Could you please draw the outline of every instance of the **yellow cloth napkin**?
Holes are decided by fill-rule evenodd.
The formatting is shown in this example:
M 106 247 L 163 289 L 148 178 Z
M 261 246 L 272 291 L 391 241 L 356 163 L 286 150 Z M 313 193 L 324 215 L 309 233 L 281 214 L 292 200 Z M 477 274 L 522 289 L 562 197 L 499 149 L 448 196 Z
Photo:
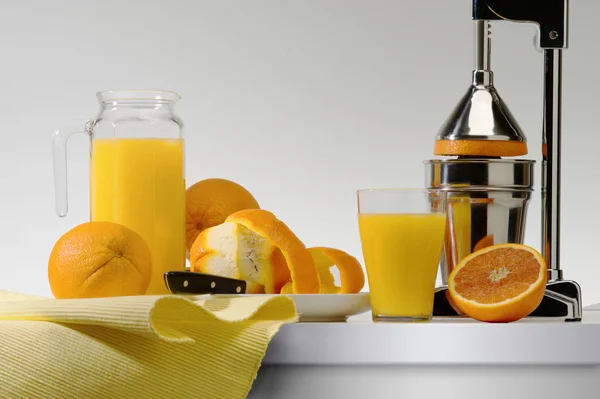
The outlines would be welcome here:
M 0 399 L 133 398 L 137 399 L 202 398 L 237 399 L 247 396 L 271 339 L 283 324 L 297 321 L 297 312 L 293 300 L 284 296 L 248 296 L 232 298 L 165 296 L 151 296 L 66 300 L 47 299 L 0 291 Z

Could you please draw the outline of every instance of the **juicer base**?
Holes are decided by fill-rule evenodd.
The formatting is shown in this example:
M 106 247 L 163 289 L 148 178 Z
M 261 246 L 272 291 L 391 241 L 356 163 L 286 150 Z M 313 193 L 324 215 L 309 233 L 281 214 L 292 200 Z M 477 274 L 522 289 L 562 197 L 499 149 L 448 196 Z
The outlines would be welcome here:
M 547 282 L 546 291 L 543 300 L 536 310 L 529 315 L 528 318 L 563 318 L 566 322 L 575 321 L 581 321 L 582 315 L 582 309 L 581 290 L 578 282 L 567 280 L 556 280 Z M 433 317 L 456 317 L 464 316 L 460 311 L 453 306 L 448 294 L 447 286 L 436 287 L 434 302 Z

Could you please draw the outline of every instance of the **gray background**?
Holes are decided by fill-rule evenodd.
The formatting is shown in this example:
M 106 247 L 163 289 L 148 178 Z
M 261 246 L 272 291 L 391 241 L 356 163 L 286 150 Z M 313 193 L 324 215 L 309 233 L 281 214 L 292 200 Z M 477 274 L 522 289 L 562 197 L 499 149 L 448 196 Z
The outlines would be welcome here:
M 185 123 L 187 184 L 209 177 L 232 178 L 248 188 L 263 206 L 288 224 L 308 246 L 320 245 L 340 247 L 362 260 L 356 217 L 355 189 L 377 187 L 420 187 L 423 183 L 423 160 L 431 158 L 434 136 L 442 122 L 468 86 L 473 62 L 473 31 L 470 0 L 393 1 L 317 0 L 191 1 L 3 1 L 0 16 L 0 117 L 0 161 L 3 217 L 0 221 L 0 289 L 50 296 L 46 271 L 48 256 L 56 240 L 69 229 L 89 219 L 87 137 L 76 135 L 69 142 L 70 215 L 62 220 L 55 215 L 51 147 L 53 129 L 82 124 L 97 112 L 96 91 L 112 89 L 145 88 L 174 90 L 184 97 L 177 108 Z M 565 55 L 564 169 L 562 265 L 566 277 L 582 284 L 585 305 L 600 302 L 600 262 L 597 257 L 597 179 L 600 169 L 594 161 L 599 142 L 596 123 L 599 102 L 596 93 L 599 58 L 596 25 L 600 2 L 580 0 L 571 2 L 571 47 Z M 493 28 L 493 65 L 498 90 L 528 135 L 530 156 L 538 161 L 536 179 L 539 188 L 542 56 L 533 47 L 535 27 L 497 22 Z M 540 210 L 538 190 L 530 206 L 526 243 L 540 249 Z

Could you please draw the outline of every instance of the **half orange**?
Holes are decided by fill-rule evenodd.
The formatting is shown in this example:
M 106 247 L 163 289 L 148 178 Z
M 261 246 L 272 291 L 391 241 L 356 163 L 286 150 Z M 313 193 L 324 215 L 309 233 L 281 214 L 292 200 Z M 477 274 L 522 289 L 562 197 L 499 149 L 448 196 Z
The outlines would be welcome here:
M 521 244 L 497 244 L 479 250 L 464 258 L 453 270 L 448 279 L 448 290 L 456 306 L 465 314 L 474 319 L 487 322 L 512 322 L 527 316 L 537 308 L 543 299 L 547 278 L 547 267 L 543 258 L 534 248 Z

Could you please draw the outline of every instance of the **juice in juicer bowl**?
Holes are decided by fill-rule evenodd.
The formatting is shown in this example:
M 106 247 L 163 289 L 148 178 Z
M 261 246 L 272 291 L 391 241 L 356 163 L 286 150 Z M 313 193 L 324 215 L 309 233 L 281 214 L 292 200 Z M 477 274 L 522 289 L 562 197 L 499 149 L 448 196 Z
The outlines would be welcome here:
M 147 90 L 118 90 L 97 93 L 100 110 L 96 117 L 78 127 L 56 131 L 54 138 L 54 165 L 57 214 L 62 217 L 67 215 L 67 167 L 66 142 L 73 133 L 86 133 L 90 139 L 90 220 L 115 222 L 130 228 L 142 236 L 149 246 L 152 254 L 152 277 L 146 294 L 169 294 L 164 282 L 164 272 L 185 269 L 185 178 L 183 124 L 174 108 L 180 96 L 174 92 Z
M 425 180 L 427 188 L 440 190 L 446 193 L 446 206 L 447 222 L 444 249 L 440 262 L 440 273 L 443 285 L 448 285 L 448 276 L 463 258 L 480 249 L 496 244 L 515 243 L 522 244 L 524 240 L 528 206 L 533 190 L 534 181 L 533 176 L 535 160 L 509 159 L 469 158 L 471 159 L 438 159 L 425 161 Z

